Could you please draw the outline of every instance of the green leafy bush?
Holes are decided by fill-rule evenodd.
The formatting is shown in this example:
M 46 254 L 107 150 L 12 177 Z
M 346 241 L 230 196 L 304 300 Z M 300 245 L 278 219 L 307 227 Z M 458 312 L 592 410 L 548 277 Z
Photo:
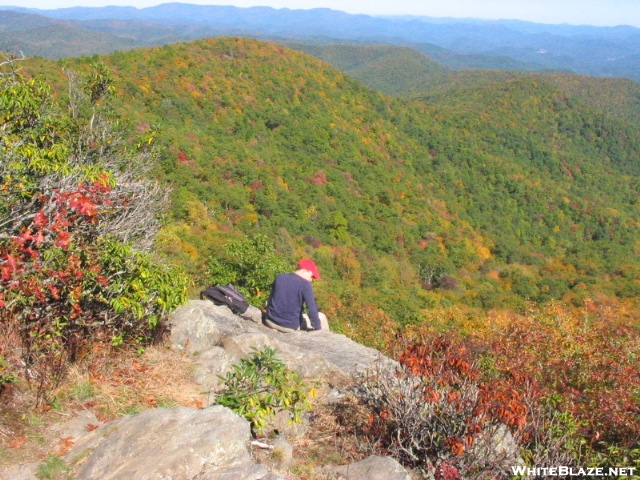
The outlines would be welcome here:
M 135 331 L 134 323 L 144 331 L 159 328 L 170 312 L 186 301 L 187 280 L 180 268 L 166 266 L 156 263 L 149 254 L 133 250 L 129 245 L 106 239 L 100 243 L 100 262 L 103 273 L 111 280 L 102 291 L 112 310 L 122 318 L 121 331 Z
M 254 352 L 250 357 L 242 359 L 225 377 L 220 377 L 224 382 L 224 389 L 217 395 L 216 400 L 218 404 L 226 406 L 247 419 L 256 433 L 261 433 L 268 421 L 279 411 L 283 410 L 290 413 L 292 422 L 301 422 L 301 415 L 310 408 L 310 398 L 313 394 L 313 389 L 309 390 L 299 375 L 295 372 L 287 368 L 283 362 L 275 356 L 275 350 L 266 346 L 260 351 L 253 347 Z
M 15 376 L 10 372 L 8 362 L 4 358 L 4 357 L 0 355 L 0 393 L 4 386 L 8 384 L 16 381 Z
M 256 235 L 254 238 L 248 237 L 227 243 L 222 256 L 212 258 L 208 263 L 209 281 L 214 284 L 223 284 L 232 283 L 243 293 L 253 305 L 262 305 L 270 293 L 270 287 L 276 276 L 289 268 L 287 262 L 276 255 L 273 243 L 264 235 Z

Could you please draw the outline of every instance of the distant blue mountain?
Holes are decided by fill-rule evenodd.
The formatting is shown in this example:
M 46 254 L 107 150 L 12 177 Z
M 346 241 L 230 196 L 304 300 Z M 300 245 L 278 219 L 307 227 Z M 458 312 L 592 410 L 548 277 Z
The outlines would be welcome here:
M 542 69 L 564 69 L 593 76 L 624 76 L 640 82 L 640 29 L 629 26 L 606 27 L 539 24 L 514 20 L 487 21 L 474 19 L 442 19 L 415 16 L 381 17 L 351 14 L 324 8 L 304 10 L 278 9 L 267 7 L 242 8 L 229 6 L 198 5 L 179 3 L 168 3 L 140 9 L 132 7 L 78 7 L 46 10 L 15 7 L 0 7 L 0 9 L 39 15 L 54 19 L 81 22 L 82 27 L 118 35 L 105 22 L 116 20 L 128 22 L 133 26 L 138 22 L 145 22 L 145 31 L 149 31 L 149 23 L 153 24 L 157 32 L 164 28 L 171 30 L 166 39 L 191 39 L 204 36 L 229 35 L 269 38 L 313 43 L 350 42 L 410 46 L 421 50 L 421 44 L 435 45 L 461 55 L 478 55 L 512 59 L 525 65 L 538 65 Z M 162 35 L 156 35 L 154 43 L 161 41 Z M 460 61 L 455 61 L 456 68 L 463 68 Z

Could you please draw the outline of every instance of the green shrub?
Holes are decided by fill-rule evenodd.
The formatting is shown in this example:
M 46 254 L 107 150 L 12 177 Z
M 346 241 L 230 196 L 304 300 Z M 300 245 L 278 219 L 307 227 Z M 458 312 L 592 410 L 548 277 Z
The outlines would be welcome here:
M 258 235 L 252 238 L 248 237 L 227 243 L 222 257 L 213 257 L 208 263 L 208 277 L 211 284 L 225 284 L 232 283 L 246 296 L 250 303 L 261 306 L 267 298 L 270 292 L 270 288 L 277 274 L 285 271 L 289 268 L 287 262 L 276 255 L 274 246 L 265 235 Z
M 158 328 L 171 312 L 186 301 L 187 279 L 181 268 L 162 265 L 155 262 L 149 254 L 133 250 L 131 246 L 115 241 L 106 239 L 101 242 L 100 263 L 103 274 L 109 279 L 102 293 L 115 313 L 121 316 L 122 331 L 136 332 L 134 324 L 144 322 L 137 327 L 144 336 L 144 332 Z
M 0 393 L 4 386 L 11 383 L 15 382 L 16 378 L 9 368 L 9 364 L 1 354 L 0 357 Z
M 290 413 L 292 423 L 301 422 L 301 415 L 310 408 L 310 398 L 313 394 L 313 389 L 308 390 L 306 385 L 297 373 L 287 368 L 285 364 L 275 356 L 275 350 L 267 346 L 260 351 L 253 347 L 253 353 L 250 357 L 242 359 L 225 377 L 220 377 L 224 382 L 225 387 L 216 397 L 217 403 L 228 407 L 249 421 L 255 433 L 261 433 L 268 421 L 279 411 L 285 411 Z

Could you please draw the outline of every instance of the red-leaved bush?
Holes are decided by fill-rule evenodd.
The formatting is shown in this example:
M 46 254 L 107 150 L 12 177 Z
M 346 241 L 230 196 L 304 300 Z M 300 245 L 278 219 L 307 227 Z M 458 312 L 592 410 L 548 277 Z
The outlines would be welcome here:
M 500 371 L 490 344 L 481 347 L 450 333 L 436 335 L 423 342 L 409 344 L 398 357 L 399 364 L 382 363 L 361 378 L 354 394 L 361 408 L 368 412 L 367 418 L 354 428 L 371 442 L 376 452 L 393 456 L 406 465 L 422 470 L 438 479 L 453 478 L 512 478 L 512 467 L 522 465 L 539 467 L 578 466 L 588 459 L 580 452 L 583 444 L 578 422 L 572 413 L 533 372 L 515 364 Z
M 157 224 L 156 213 L 164 202 L 159 187 L 141 177 L 146 158 L 144 152 L 130 151 L 114 127 L 115 122 L 100 114 L 98 103 L 111 87 L 108 72 L 98 64 L 95 72 L 84 85 L 84 95 L 90 97 L 90 118 L 81 117 L 79 105 L 72 105 L 67 114 L 51 98 L 48 87 L 41 79 L 25 79 L 14 71 L 0 72 L 0 109 L 4 113 L 0 127 L 4 139 L 0 144 L 0 363 L 0 384 L 22 377 L 37 386 L 37 397 L 41 402 L 63 376 L 69 364 L 89 353 L 94 344 L 144 346 L 162 333 L 164 321 L 170 311 L 186 299 L 186 281 L 179 271 L 155 263 L 149 255 L 142 252 Z
M 607 456 L 611 450 L 637 451 L 640 459 L 640 412 L 639 406 L 640 378 L 640 330 L 637 325 L 621 321 L 607 305 L 590 300 L 582 311 L 552 304 L 539 309 L 533 309 L 526 315 L 514 317 L 492 342 L 493 368 L 516 375 L 520 372 L 526 372 L 527 376 L 536 380 L 549 394 L 554 396 L 557 407 L 570 413 L 575 422 L 576 433 L 586 442 L 579 453 L 583 455 Z M 599 458 L 600 466 L 606 460 Z
M 640 467 L 640 411 L 637 404 L 640 387 L 640 336 L 633 322 L 621 322 L 613 309 L 592 302 L 582 311 L 556 305 L 532 308 L 525 314 L 496 314 L 487 319 L 487 329 L 474 337 L 463 337 L 450 330 L 447 334 L 423 331 L 422 336 L 398 334 L 396 341 L 398 365 L 381 364 L 361 378 L 353 396 L 366 415 L 344 416 L 345 422 L 354 421 L 353 428 L 371 442 L 374 451 L 392 455 L 406 465 L 423 470 L 436 478 L 512 478 L 511 467 L 521 465 L 538 468 L 564 466 L 587 467 Z
M 412 343 L 398 356 L 398 366 L 381 363 L 360 380 L 356 394 L 361 403 L 370 413 L 366 425 L 361 425 L 362 433 L 375 441 L 377 450 L 392 455 L 407 465 L 424 470 L 438 478 L 470 478 L 474 476 L 496 477 L 505 475 L 510 465 L 515 465 L 518 457 L 518 439 L 522 436 L 529 412 L 529 403 L 535 401 L 535 387 L 523 392 L 516 389 L 509 377 L 488 379 L 483 377 L 472 352 L 463 342 L 439 335 L 426 343 Z

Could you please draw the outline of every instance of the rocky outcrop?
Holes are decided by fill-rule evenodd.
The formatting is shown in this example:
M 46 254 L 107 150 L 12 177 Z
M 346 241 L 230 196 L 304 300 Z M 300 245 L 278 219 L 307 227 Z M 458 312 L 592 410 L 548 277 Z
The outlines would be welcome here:
M 98 480 L 143 479 L 264 479 L 269 473 L 265 466 L 254 464 L 249 451 L 250 432 L 248 423 L 229 409 L 219 406 L 198 410 L 185 407 L 150 410 L 128 417 L 123 417 L 92 432 L 81 440 L 65 458 L 71 464 L 78 464 L 77 478 Z
M 197 366 L 193 375 L 203 391 L 210 392 L 211 404 L 202 409 L 183 407 L 149 410 L 104 424 L 88 432 L 85 426 L 95 420 L 82 415 L 60 428 L 60 438 L 73 438 L 73 446 L 62 458 L 73 467 L 73 478 L 80 480 L 102 480 L 132 478 L 143 480 L 163 479 L 180 480 L 277 480 L 286 478 L 255 461 L 251 451 L 251 434 L 248 422 L 227 408 L 214 404 L 215 393 L 222 383 L 218 375 L 223 375 L 242 358 L 265 346 L 273 348 L 286 365 L 307 379 L 323 383 L 329 387 L 324 401 L 330 402 L 340 395 L 340 387 L 349 384 L 354 375 L 377 361 L 394 363 L 377 351 L 355 343 L 343 335 L 326 331 L 282 333 L 262 326 L 258 310 L 250 310 L 242 317 L 235 315 L 225 306 L 217 306 L 208 301 L 192 301 L 176 311 L 171 320 L 171 346 L 192 356 Z M 327 466 L 327 478 L 344 479 L 409 479 L 408 473 L 394 460 L 383 457 L 372 457 L 348 466 Z M 286 439 L 305 434 L 300 427 L 287 430 L 283 427 L 272 448 L 277 449 L 284 465 L 291 461 L 292 449 Z M 32 478 L 27 471 L 22 478 Z
M 171 320 L 173 348 L 184 349 L 193 354 L 199 365 L 196 377 L 205 389 L 215 389 L 219 382 L 217 375 L 223 374 L 240 359 L 251 354 L 252 348 L 270 347 L 278 351 L 278 356 L 290 368 L 296 371 L 305 378 L 329 380 L 334 383 L 340 380 L 348 380 L 356 373 L 373 364 L 376 360 L 391 361 L 380 354 L 377 350 L 366 347 L 351 340 L 346 336 L 323 330 L 282 333 L 264 326 L 259 321 L 259 316 L 250 312 L 244 317 L 232 314 L 227 307 L 215 305 L 208 301 L 192 301 L 176 311 Z

